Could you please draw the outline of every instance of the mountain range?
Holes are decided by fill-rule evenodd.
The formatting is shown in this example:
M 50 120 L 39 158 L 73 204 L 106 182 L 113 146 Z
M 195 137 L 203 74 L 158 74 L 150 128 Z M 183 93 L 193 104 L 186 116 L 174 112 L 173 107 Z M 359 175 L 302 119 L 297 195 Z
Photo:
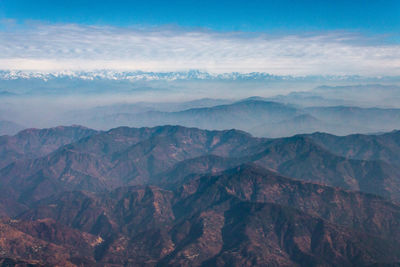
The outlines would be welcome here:
M 393 266 L 400 263 L 400 173 L 399 162 L 400 131 L 393 131 L 382 134 L 337 136 L 320 132 L 281 138 L 259 138 L 239 130 L 208 130 L 167 125 L 141 128 L 118 127 L 107 131 L 99 131 L 80 126 L 63 126 L 46 129 L 27 129 L 13 136 L 0 136 L 0 233 L 0 263 L 4 265 L 37 266 L 49 265 L 68 266 L 344 266 Z M 298 116 L 296 108 L 263 101 L 244 101 L 220 107 L 217 114 L 230 113 L 248 106 L 260 113 L 269 108 L 285 107 L 277 120 Z M 216 120 L 215 109 L 201 108 L 201 116 Z M 236 116 L 245 119 L 248 113 L 236 111 Z
M 302 107 L 256 98 L 251 98 L 231 103 L 209 106 L 204 102 L 205 107 L 192 108 L 179 111 L 159 111 L 146 105 L 147 111 L 142 112 L 145 108 L 136 105 L 132 105 L 121 112 L 122 107 L 112 112 L 96 112 L 90 111 L 82 112 L 83 116 L 74 115 L 68 122 L 76 122 L 100 129 L 107 129 L 121 125 L 125 125 L 137 127 L 151 127 L 164 124 L 179 125 L 209 129 L 222 130 L 234 128 L 246 131 L 256 136 L 274 138 L 303 133 L 312 133 L 317 131 L 330 133 L 338 135 L 345 135 L 353 133 L 374 133 L 391 131 L 400 128 L 400 109 L 392 108 L 366 108 L 347 106 Z
M 11 121 L 4 120 L 0 120 L 0 136 L 5 135 L 13 135 L 17 133 L 25 128 L 24 126 L 18 124 Z
M 0 87 L 5 94 L 0 94 L 0 119 L 5 122 L 0 124 L 0 133 L 12 135 L 26 127 L 35 128 L 52 127 L 58 125 L 82 125 L 99 130 L 108 130 L 119 126 L 140 127 L 152 127 L 167 124 L 218 130 L 236 129 L 248 132 L 255 136 L 271 138 L 285 137 L 304 133 L 323 132 L 338 135 L 382 133 L 400 129 L 400 87 L 394 84 L 361 84 L 337 86 L 319 86 L 312 89 L 307 84 L 307 89 L 301 89 L 285 94 L 274 95 L 274 92 L 284 92 L 273 88 L 291 85 L 269 84 L 264 97 L 258 96 L 246 97 L 256 91 L 258 92 L 267 85 L 257 81 L 241 83 L 210 81 L 161 81 L 145 82 L 114 79 L 102 79 L 85 80 L 61 75 L 50 78 L 8 78 L 0 79 Z M 211 98 L 209 88 L 218 88 L 222 93 Z M 248 86 L 248 93 L 240 92 L 244 85 Z
M 222 73 L 214 73 L 196 70 L 170 72 L 123 71 L 125 72 L 109 70 L 85 71 L 55 71 L 51 72 L 41 71 L 26 71 L 9 70 L 11 71 L 0 70 L 0 79 L 8 80 L 23 79 L 41 79 L 45 80 L 65 78 L 70 79 L 95 80 L 95 79 L 116 80 L 170 80 L 231 80 L 235 81 L 246 80 L 276 80 L 280 81 L 291 80 L 297 81 L 308 80 L 323 80 L 327 81 L 331 80 L 340 81 L 386 81 L 384 80 L 395 81 L 400 78 L 395 76 L 379 77 L 365 77 L 357 75 L 316 75 L 302 76 L 280 75 L 275 75 L 263 72 L 239 73 L 240 72 Z

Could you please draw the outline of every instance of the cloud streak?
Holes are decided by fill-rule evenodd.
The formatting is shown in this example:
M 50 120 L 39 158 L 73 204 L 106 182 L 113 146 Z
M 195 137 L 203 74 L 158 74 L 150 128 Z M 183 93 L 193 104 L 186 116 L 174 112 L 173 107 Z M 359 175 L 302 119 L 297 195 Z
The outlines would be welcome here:
M 107 69 L 125 71 L 139 70 L 150 71 L 174 71 L 196 69 L 219 73 L 224 72 L 266 72 L 278 75 L 351 75 L 355 74 L 368 76 L 375 75 L 400 75 L 400 44 L 373 44 L 359 36 L 340 33 L 319 34 L 303 36 L 294 35 L 271 36 L 264 34 L 225 33 L 202 31 L 190 31 L 179 29 L 136 29 L 94 26 L 68 25 L 37 25 L 32 27 L 0 31 L 0 69 L 7 70 L 13 69 L 43 71 Z

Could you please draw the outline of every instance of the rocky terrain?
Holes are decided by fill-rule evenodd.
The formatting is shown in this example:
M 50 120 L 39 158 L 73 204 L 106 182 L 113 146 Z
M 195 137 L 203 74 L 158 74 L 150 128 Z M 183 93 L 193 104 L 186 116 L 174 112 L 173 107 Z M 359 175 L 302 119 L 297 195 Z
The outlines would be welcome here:
M 0 148 L 2 167 L 0 171 L 0 263 L 4 266 L 254 266 L 394 266 L 400 262 L 400 170 L 398 163 L 399 131 L 376 135 L 354 135 L 342 137 L 319 133 L 274 139 L 257 138 L 239 130 L 212 131 L 176 126 L 161 126 L 150 128 L 121 127 L 101 132 L 78 126 L 23 130 L 15 136 L 1 136 Z

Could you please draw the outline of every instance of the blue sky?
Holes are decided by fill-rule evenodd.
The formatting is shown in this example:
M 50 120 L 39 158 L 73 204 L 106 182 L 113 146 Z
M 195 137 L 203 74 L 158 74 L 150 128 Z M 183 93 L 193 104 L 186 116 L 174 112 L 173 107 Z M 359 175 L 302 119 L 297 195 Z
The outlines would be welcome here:
M 102 0 L 0 0 L 1 18 L 15 19 L 21 22 L 28 20 L 37 20 L 52 23 L 72 23 L 96 25 L 130 26 L 134 25 L 153 26 L 176 25 L 186 27 L 203 27 L 215 30 L 230 31 L 306 31 L 343 30 L 379 33 L 400 33 L 400 1 L 396 0 L 297 0 L 234 1 L 211 1 L 207 0 L 195 1 L 191 0 L 181 1 L 163 1 L 148 0 L 144 1 Z
M 111 69 L 180 70 L 196 68 L 218 72 L 231 71 L 261 71 L 276 74 L 337 74 L 392 75 L 400 73 L 399 35 L 400 31 L 400 1 L 384 0 L 344 0 L 296 1 L 292 0 L 262 1 L 142 1 L 34 0 L 0 0 L 0 48 L 4 52 L 0 57 L 0 69 L 23 69 L 40 68 L 49 70 L 76 67 L 84 69 L 97 67 Z

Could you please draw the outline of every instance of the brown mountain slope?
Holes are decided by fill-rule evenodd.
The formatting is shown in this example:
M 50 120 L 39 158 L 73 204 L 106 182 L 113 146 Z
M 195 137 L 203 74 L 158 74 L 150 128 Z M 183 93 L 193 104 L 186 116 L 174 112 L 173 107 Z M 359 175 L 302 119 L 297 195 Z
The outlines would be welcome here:
M 259 139 L 239 131 L 208 131 L 177 126 L 164 126 L 160 127 L 139 129 L 123 127 L 86 137 L 74 143 L 66 145 L 44 157 L 16 162 L 0 170 L 0 185 L 15 196 L 14 199 L 26 202 L 39 199 L 64 190 L 83 190 L 99 192 L 126 185 L 147 184 L 164 185 L 169 181 L 175 185 L 189 175 L 195 173 L 200 174 L 229 168 L 242 163 L 253 162 L 261 166 L 298 179 L 322 183 L 353 190 L 359 190 L 380 195 L 395 200 L 400 200 L 400 169 L 383 161 L 372 161 L 348 159 L 337 155 L 318 145 L 304 135 L 278 139 Z M 216 156 L 225 158 L 216 160 Z
M 400 169 L 383 161 L 375 161 L 357 160 L 349 159 L 336 155 L 316 144 L 308 138 L 301 136 L 295 136 L 288 138 L 275 139 L 263 147 L 263 151 L 250 157 L 250 161 L 264 167 L 278 172 L 284 175 L 302 180 L 316 182 L 330 185 L 352 190 L 359 190 L 364 192 L 377 194 L 395 200 L 400 200 Z
M 207 175 L 183 185 L 178 193 L 185 198 L 176 207 L 176 211 L 183 210 L 189 210 L 195 212 L 209 205 L 208 203 L 218 202 L 231 195 L 236 197 L 243 201 L 260 202 L 270 202 L 295 208 L 312 215 L 321 217 L 333 223 L 348 227 L 362 230 L 380 236 L 391 238 L 396 236 L 400 237 L 400 232 L 396 229 L 400 227 L 400 210 L 398 206 L 386 201 L 380 197 L 359 192 L 346 191 L 341 189 L 292 179 L 285 177 L 254 165 L 243 165 L 226 171 L 219 175 Z
M 16 199 L 20 199 L 24 201 L 39 199 L 64 190 L 85 190 L 97 192 L 127 184 L 147 184 L 150 178 L 169 170 L 176 164 L 185 160 L 211 153 L 222 155 L 247 155 L 249 149 L 264 141 L 242 132 L 233 130 L 227 131 L 206 131 L 193 128 L 187 128 L 176 126 L 166 126 L 164 127 L 134 129 L 128 128 L 119 128 L 103 133 L 84 138 L 77 142 L 67 145 L 48 155 L 41 158 L 16 162 L 0 170 L 0 184 L 12 192 Z
M 311 139 L 312 141 L 321 146 L 338 155 L 353 159 L 370 160 L 381 160 L 394 165 L 400 165 L 400 131 L 394 131 L 388 133 L 376 135 L 365 135 L 357 134 L 345 136 L 336 136 L 324 133 L 315 133 L 310 135 L 306 135 L 306 137 Z
M 15 266 L 15 264 L 32 264 L 40 266 L 69 266 L 94 265 L 94 259 L 90 256 L 93 252 L 96 246 L 100 244 L 103 240 L 101 238 L 63 226 L 50 219 L 46 219 L 37 221 L 21 221 L 17 220 L 3 219 L 0 223 L 0 250 L 2 261 L 4 266 Z
M 225 214 L 225 224 L 221 231 L 223 238 L 223 246 L 219 253 L 207 261 L 203 265 L 228 266 L 364 266 L 372 262 L 383 262 L 398 261 L 396 245 L 389 245 L 385 242 L 367 235 L 333 225 L 317 217 L 313 217 L 292 209 L 269 203 L 249 203 L 243 202 L 231 207 Z
M 26 129 L 13 136 L 0 136 L 0 168 L 4 167 L 12 162 L 16 160 L 36 158 L 43 156 L 54 151 L 60 147 L 67 144 L 78 141 L 81 138 L 95 134 L 97 131 L 80 126 L 61 126 L 59 127 L 44 129 Z
M 293 180 L 255 166 L 245 165 L 217 175 L 204 176 L 184 185 L 177 193 L 153 187 L 124 187 L 109 193 L 96 194 L 79 192 L 66 192 L 38 202 L 34 208 L 22 214 L 20 218 L 26 220 L 32 219 L 51 218 L 70 227 L 96 235 L 100 235 L 105 241 L 95 250 L 95 258 L 101 263 L 132 266 L 143 265 L 174 265 L 178 266 L 217 265 L 257 265 L 264 264 L 312 266 L 363 265 L 386 261 L 393 262 L 400 260 L 400 253 L 398 249 L 400 213 L 400 208 L 376 196 L 346 191 L 335 188 Z

